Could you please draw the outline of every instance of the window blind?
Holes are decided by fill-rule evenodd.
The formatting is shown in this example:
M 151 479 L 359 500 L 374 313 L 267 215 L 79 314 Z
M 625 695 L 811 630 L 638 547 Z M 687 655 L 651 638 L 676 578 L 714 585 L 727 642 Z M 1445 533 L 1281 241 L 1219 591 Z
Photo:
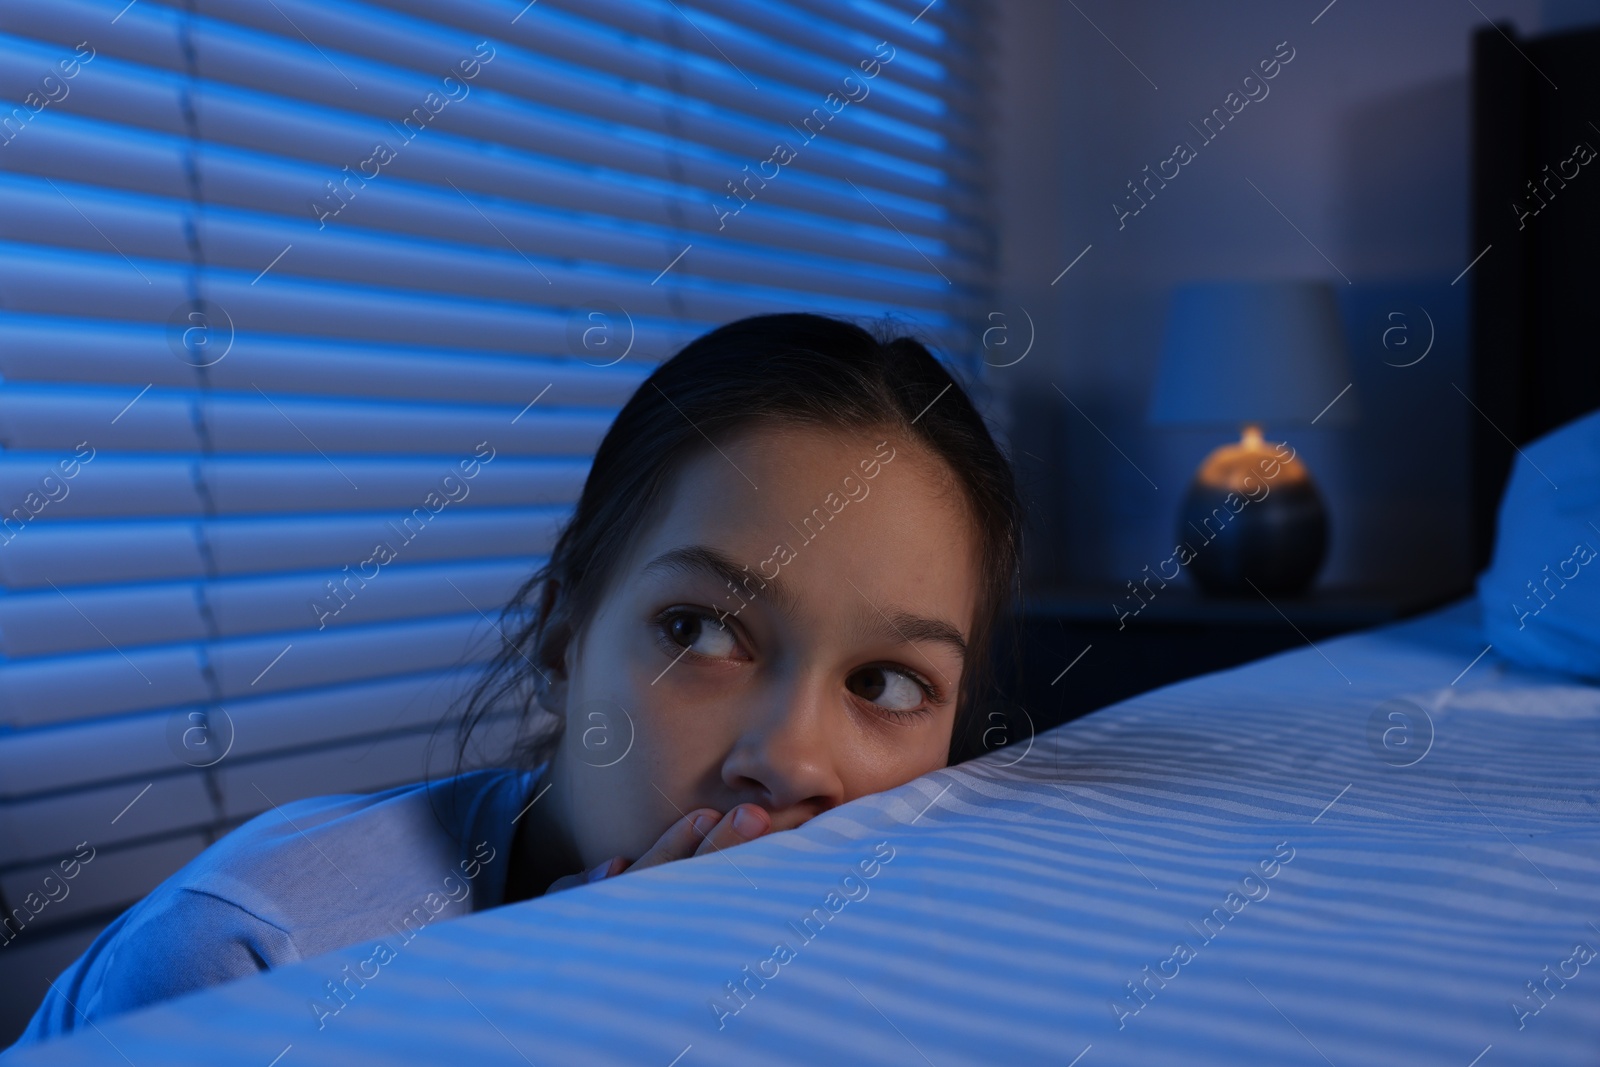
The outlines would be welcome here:
M 0 897 L 42 927 L 101 922 L 239 821 L 304 794 L 378 789 L 424 776 L 428 734 L 498 641 L 490 620 L 549 548 L 612 415 L 653 365 L 703 329 L 755 312 L 807 310 L 865 318 L 894 312 L 957 361 L 976 354 L 990 253 L 982 172 L 984 22 L 980 0 L 787 0 L 352 0 L 192 1 L 7 0 L 0 16 L 0 620 Z M 85 841 L 97 851 L 98 887 L 28 912 L 43 873 Z

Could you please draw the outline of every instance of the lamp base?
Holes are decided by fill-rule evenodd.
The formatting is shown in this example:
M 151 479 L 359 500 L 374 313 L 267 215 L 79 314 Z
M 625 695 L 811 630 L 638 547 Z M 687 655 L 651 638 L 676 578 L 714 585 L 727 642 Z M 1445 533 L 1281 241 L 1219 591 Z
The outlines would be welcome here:
M 1215 596 L 1292 595 L 1305 591 L 1316 577 L 1326 553 L 1329 523 L 1323 500 L 1305 467 L 1290 449 L 1286 460 L 1281 449 L 1261 457 L 1262 446 L 1258 431 L 1239 443 L 1222 446 L 1206 459 L 1189 488 L 1180 514 L 1179 542 L 1190 546 L 1192 557 L 1186 565 L 1204 593 Z

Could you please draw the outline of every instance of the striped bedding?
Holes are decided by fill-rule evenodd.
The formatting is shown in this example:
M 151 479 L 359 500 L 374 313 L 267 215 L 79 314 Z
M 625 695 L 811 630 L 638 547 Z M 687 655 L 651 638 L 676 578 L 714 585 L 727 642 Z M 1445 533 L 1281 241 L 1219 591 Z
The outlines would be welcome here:
M 1333 641 L 1148 694 L 977 760 L 839 808 L 796 830 L 739 848 L 439 925 L 392 954 L 334 1016 L 312 1008 L 343 968 L 373 958 L 366 945 L 107 1022 L 89 1033 L 7 1057 L 4 1064 L 457 1064 L 832 1064 L 1300 1064 L 1578 1065 L 1600 1061 L 1600 689 L 1518 671 L 1483 649 L 1475 602 L 1463 602 L 1416 621 Z

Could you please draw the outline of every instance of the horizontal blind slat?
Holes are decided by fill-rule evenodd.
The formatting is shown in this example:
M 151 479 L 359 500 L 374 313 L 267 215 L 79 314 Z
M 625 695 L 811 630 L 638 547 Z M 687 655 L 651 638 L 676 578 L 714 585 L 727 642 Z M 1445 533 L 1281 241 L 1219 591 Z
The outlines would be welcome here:
M 185 226 L 188 204 L 145 196 L 130 196 L 69 182 L 0 176 L 0 195 L 6 199 L 7 211 L 0 215 L 0 240 L 27 244 L 65 246 L 80 250 L 181 262 L 188 259 L 190 252 Z
M 188 303 L 189 266 L 181 262 L 126 257 L 109 248 L 101 254 L 0 242 L 0 307 L 38 314 L 75 315 L 106 319 L 153 322 L 163 322 Z
M 480 215 L 470 221 L 497 238 L 497 248 L 378 234 L 347 228 L 319 236 L 308 221 L 296 226 L 230 214 L 212 214 L 197 229 L 208 263 L 247 272 L 285 252 L 274 270 L 277 277 L 321 277 L 335 282 L 389 289 L 414 287 L 431 295 L 523 302 L 536 295 L 557 305 L 575 305 L 610 277 L 610 289 L 624 305 L 662 316 L 671 310 L 664 290 L 652 284 L 673 256 L 656 242 L 640 242 L 621 264 L 575 262 L 533 242 L 507 246 L 507 231 Z M 922 259 L 919 270 L 864 269 L 847 261 L 826 261 L 801 254 L 786 262 L 767 252 L 757 255 L 702 242 L 672 268 L 682 277 L 715 282 L 722 293 L 744 290 L 798 298 L 843 298 L 885 306 L 939 306 L 946 298 L 947 278 L 975 279 L 975 272 L 946 261 L 943 280 Z M 595 241 L 585 246 L 578 232 L 570 232 L 570 252 L 593 253 Z M 759 288 L 745 281 L 752 276 L 762 279 Z
M 243 392 L 257 387 L 275 397 L 285 394 L 372 397 L 470 403 L 504 403 L 508 397 L 530 402 L 543 396 L 567 406 L 598 408 L 619 408 L 653 365 L 641 358 L 645 349 L 667 352 L 690 340 L 690 332 L 669 324 L 650 332 L 632 327 L 617 310 L 577 308 L 565 319 L 573 358 L 465 354 L 399 346 L 330 344 L 284 336 L 258 335 L 237 339 L 227 358 L 205 369 L 214 387 Z M 0 376 L 9 382 L 107 384 L 123 388 L 125 401 L 132 401 L 144 386 L 199 389 L 198 368 L 176 356 L 164 326 L 85 322 L 75 318 L 8 313 L 0 318 Z
M 188 196 L 183 140 L 170 134 L 135 131 L 117 124 L 70 114 L 58 114 L 50 122 L 31 124 L 26 133 L 2 145 L 7 171 L 88 186 L 130 190 L 177 199 Z
M 201 641 L 206 637 L 206 625 L 196 588 L 179 585 L 162 585 L 109 590 L 60 588 L 43 593 L 12 593 L 0 599 L 0 652 L 9 660 L 80 651 L 102 651 L 108 646 L 124 649 L 146 645 Z
M 226 148 L 202 147 L 196 167 L 208 196 L 218 203 L 254 208 L 302 225 L 321 221 L 318 232 L 350 226 L 393 234 L 476 241 L 488 249 L 530 256 L 552 274 L 552 259 L 567 257 L 660 270 L 683 245 L 672 246 L 678 234 L 691 231 L 695 242 L 752 263 L 775 247 L 827 258 L 817 260 L 862 274 L 873 264 L 915 272 L 928 270 L 925 255 L 943 259 L 947 269 L 966 278 L 975 275 L 969 260 L 980 238 L 958 225 L 934 233 L 927 218 L 914 223 L 901 211 L 892 227 L 873 209 L 876 204 L 896 208 L 875 191 L 867 196 L 850 189 L 860 208 L 823 215 L 762 197 L 760 184 L 741 185 L 737 196 L 721 187 L 712 195 L 675 186 L 662 186 L 657 193 L 622 188 L 604 201 L 605 215 L 595 212 L 594 176 L 534 159 L 527 162 L 514 186 L 479 168 L 459 178 L 434 181 L 444 170 L 412 180 L 388 174 L 380 181 L 349 185 L 342 206 L 330 206 L 323 183 L 339 176 L 310 163 Z M 722 177 L 744 180 L 737 169 Z M 313 192 L 324 197 L 313 210 Z
M 508 558 L 548 552 L 571 509 L 561 505 L 467 510 L 443 513 L 424 527 L 405 524 L 403 512 L 385 512 L 363 515 L 283 515 L 247 518 L 37 523 L 22 527 L 0 525 L 0 576 L 8 590 L 23 591 L 62 587 L 205 578 L 209 573 L 224 577 L 330 568 L 365 559 L 379 541 L 412 533 L 396 568 L 420 563 Z
M 0 867 L 70 855 L 93 827 L 92 845 L 96 850 L 139 838 L 206 826 L 214 821 L 217 813 L 200 773 L 192 771 L 183 774 L 155 777 L 141 797 L 140 785 L 115 785 L 62 796 L 0 805 Z
M 74 50 L 0 34 L 0 99 L 14 102 L 0 120 L 0 140 L 16 139 L 17 144 L 33 136 L 37 129 L 59 122 L 64 115 L 81 115 L 153 131 L 182 132 L 181 80 L 161 69 L 123 60 L 111 55 L 98 55 L 86 61 L 76 60 Z M 44 77 L 60 77 L 60 64 L 74 60 L 80 69 L 73 78 L 60 80 L 60 89 L 41 90 Z M 37 97 L 32 104 L 27 103 L 30 92 Z
M 453 477 L 471 482 L 483 467 L 477 447 L 488 442 L 488 454 L 526 457 L 589 456 L 610 424 L 612 412 L 566 409 L 553 403 L 540 410 L 537 418 L 519 419 L 519 408 L 478 406 L 453 409 L 438 405 L 273 398 L 264 393 L 239 397 L 212 395 L 199 405 L 215 452 L 318 452 L 422 454 L 431 453 L 459 456 Z
M 663 197 L 677 184 L 724 194 L 728 182 L 756 190 L 766 201 L 824 216 L 880 224 L 885 214 L 898 226 L 914 233 L 936 234 L 951 209 L 966 217 L 976 213 L 976 197 L 955 187 L 898 181 L 892 171 L 857 168 L 858 186 L 873 189 L 872 204 L 841 195 L 850 188 L 842 178 L 812 173 L 805 154 L 783 181 L 762 182 L 758 173 L 764 158 L 677 154 L 669 142 L 628 137 L 626 129 L 586 129 L 545 115 L 533 123 L 525 140 L 536 147 L 487 141 L 462 128 L 447 107 L 436 120 L 411 125 L 305 105 L 286 106 L 273 98 L 204 84 L 194 94 L 199 133 L 208 142 L 329 167 L 324 180 L 304 192 L 308 206 L 315 199 L 321 210 L 307 215 L 322 221 L 341 214 L 345 202 L 357 201 L 369 178 L 403 177 L 441 187 L 492 193 L 512 198 L 525 194 L 521 169 L 559 161 L 561 170 L 585 172 L 591 183 L 600 170 L 609 184 L 652 183 Z M 592 191 L 583 204 L 595 205 Z
M 375 339 L 515 350 L 533 345 L 546 352 L 560 352 L 566 345 L 568 320 L 554 312 L 509 302 L 394 291 L 304 280 L 283 274 L 270 275 L 256 286 L 241 272 L 227 274 L 214 269 L 201 286 L 205 296 L 227 310 L 238 331 L 270 329 L 292 316 L 308 334 L 329 338 Z M 886 310 L 883 305 L 839 296 L 716 285 L 693 279 L 670 288 L 656 288 L 641 276 L 615 278 L 607 288 L 618 304 L 637 319 L 667 315 L 680 308 L 685 317 L 708 328 L 712 324 L 755 314 L 784 311 L 805 311 L 872 318 Z M 922 312 L 917 317 L 933 328 L 943 327 L 948 316 L 941 313 Z M 474 326 L 470 332 L 460 329 L 469 320 Z
M 406 537 L 406 532 L 419 529 L 414 522 L 409 528 L 395 516 L 333 516 L 232 519 L 206 524 L 203 534 L 219 573 L 239 575 L 325 567 L 337 569 L 347 563 L 366 558 L 380 540 Z M 505 558 L 548 553 L 571 508 L 566 506 L 506 507 L 444 514 L 426 527 L 426 536 L 412 535 L 395 567 L 438 561 Z
M 428 730 L 442 723 L 456 702 L 478 679 L 473 671 L 450 670 L 396 675 L 368 682 L 238 699 L 205 709 L 201 733 L 185 738 L 193 708 L 72 723 L 65 727 L 32 729 L 13 733 L 0 748 L 0 799 L 9 803 L 101 788 L 113 782 L 126 786 L 130 797 L 154 777 L 185 773 L 213 757 L 200 746 L 207 744 L 229 745 L 226 759 L 243 761 L 315 747 Z
M 51 584 L 74 585 L 138 581 L 201 576 L 205 569 L 199 523 L 180 521 L 34 524 L 22 527 L 6 526 L 0 516 L 0 580 L 9 592 L 46 588 Z
M 316 641 L 330 629 L 431 617 L 484 613 L 492 618 L 533 570 L 532 560 L 399 566 L 393 562 L 376 565 L 373 545 L 338 569 L 291 576 L 249 579 L 209 584 L 202 592 L 219 628 L 231 635 L 245 636 L 284 631 L 294 640 Z M 391 534 L 390 547 L 399 538 Z
M 287 644 L 281 636 L 242 638 L 212 645 L 208 653 L 223 699 L 372 680 L 396 673 L 399 663 L 408 671 L 438 670 L 485 659 L 493 650 L 485 632 L 500 638 L 476 612 L 469 616 L 457 615 L 387 624 L 356 627 L 321 633 L 320 640 L 298 643 L 279 659 Z
M 367 545 L 334 569 L 284 576 L 197 583 L 176 583 L 84 589 L 59 587 L 48 592 L 15 593 L 0 599 L 0 654 L 11 660 L 51 655 L 206 641 L 209 624 L 232 636 L 312 630 L 304 639 L 313 640 L 326 626 L 343 627 L 481 610 L 493 615 L 533 570 L 530 560 L 395 566 L 393 561 L 375 567 L 372 545 Z M 388 544 L 402 539 L 390 532 Z
M 8 0 L 0 9 L 0 33 L 50 46 L 70 54 L 80 42 L 88 42 L 94 53 L 170 69 L 182 69 L 182 55 L 177 12 L 152 4 L 127 5 L 125 0 Z
M 833 86 L 834 100 L 821 93 L 776 90 L 761 98 L 762 114 L 730 112 L 724 99 L 702 100 L 505 46 L 489 64 L 479 64 L 473 38 L 463 35 L 452 46 L 428 37 L 430 56 L 412 58 L 411 65 L 346 60 L 362 89 L 352 94 L 323 55 L 307 46 L 287 73 L 279 40 L 205 24 L 196 31 L 201 76 L 218 84 L 273 96 L 287 95 L 315 106 L 334 99 L 344 111 L 398 123 L 424 105 L 430 92 L 441 101 L 438 116 L 418 116 L 418 124 L 451 128 L 461 134 L 536 150 L 564 130 L 578 137 L 599 122 L 608 139 L 623 130 L 629 140 L 643 142 L 680 138 L 692 144 L 757 159 L 820 107 L 830 113 L 814 117 L 831 135 L 807 150 L 811 159 L 834 159 L 833 170 L 842 172 L 866 165 L 884 185 L 904 180 L 913 191 L 953 164 L 945 142 L 948 116 L 942 106 L 888 113 L 889 82 L 860 78 Z M 602 163 L 615 145 L 593 140 L 589 149 L 560 154 Z M 920 182 L 909 181 L 911 170 L 925 172 Z M 355 41 L 370 48 L 369 33 Z M 831 124 L 834 108 L 844 121 Z M 875 84 L 884 89 L 872 103 Z M 462 66 L 477 73 L 462 77 Z
M 312 796 L 347 793 L 369 793 L 451 773 L 451 753 L 445 747 L 428 748 L 425 737 L 407 735 L 374 742 L 308 752 L 274 760 L 219 765 L 216 775 L 224 820 L 237 820 L 260 814 L 273 806 Z
M 192 704 L 207 698 L 207 690 L 197 648 L 179 646 L 119 653 L 114 650 L 48 659 L 6 662 L 0 673 L 0 725 L 15 729 Z

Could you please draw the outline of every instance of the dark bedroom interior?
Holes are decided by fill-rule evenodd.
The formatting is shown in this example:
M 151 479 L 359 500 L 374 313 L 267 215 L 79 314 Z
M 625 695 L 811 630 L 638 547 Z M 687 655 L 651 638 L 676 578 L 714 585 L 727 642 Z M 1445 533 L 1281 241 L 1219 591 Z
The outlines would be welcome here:
M 1229 0 L 0 0 L 0 942 L 0 1064 L 828 1064 L 1594 1064 L 1600 1055 L 1600 746 L 1600 3 L 1595 0 Z

